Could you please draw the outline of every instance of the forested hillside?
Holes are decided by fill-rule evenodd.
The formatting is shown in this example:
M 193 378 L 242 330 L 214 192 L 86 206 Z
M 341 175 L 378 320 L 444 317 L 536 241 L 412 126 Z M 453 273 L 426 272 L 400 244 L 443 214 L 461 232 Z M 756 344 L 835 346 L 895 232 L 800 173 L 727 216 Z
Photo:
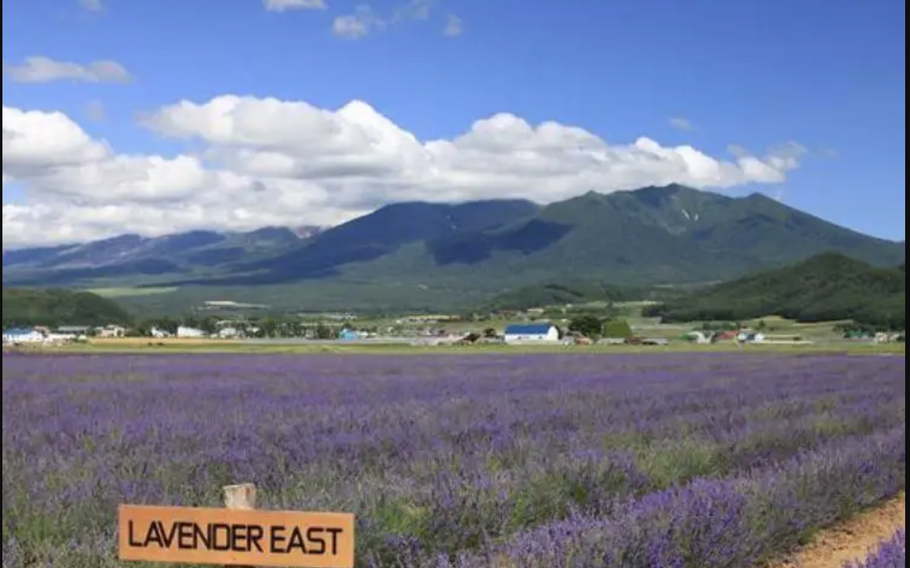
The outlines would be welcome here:
M 23 289 L 3 288 L 2 300 L 3 328 L 40 325 L 47 326 L 74 325 L 97 326 L 112 324 L 126 324 L 130 322 L 130 316 L 124 309 L 114 302 L 88 292 L 52 289 Z
M 659 306 L 651 310 L 650 315 L 660 316 L 667 322 L 714 320 L 733 321 L 775 315 L 806 322 L 849 320 L 884 328 L 905 329 L 905 274 L 903 265 L 896 269 L 877 268 L 845 256 L 831 253 L 817 256 L 805 262 L 781 269 L 763 273 L 722 284 L 706 292 Z

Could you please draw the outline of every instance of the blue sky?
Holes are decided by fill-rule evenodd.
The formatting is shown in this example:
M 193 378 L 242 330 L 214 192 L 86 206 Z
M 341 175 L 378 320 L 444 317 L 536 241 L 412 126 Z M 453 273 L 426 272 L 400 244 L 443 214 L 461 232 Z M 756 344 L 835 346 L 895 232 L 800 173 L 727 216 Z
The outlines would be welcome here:
M 369 14 L 347 0 L 325 0 L 325 9 L 266 10 L 262 0 L 101 0 L 95 7 L 79 0 L 8 0 L 3 3 L 3 68 L 24 67 L 25 57 L 39 56 L 88 68 L 93 61 L 116 61 L 131 79 L 89 80 L 72 75 L 24 81 L 4 76 L 4 244 L 8 225 L 20 229 L 25 243 L 28 221 L 66 224 L 68 235 L 96 236 L 147 219 L 152 233 L 207 224 L 200 211 L 210 211 L 213 225 L 229 227 L 278 220 L 297 204 L 301 223 L 320 207 L 342 216 L 385 201 L 428 194 L 458 197 L 457 184 L 481 184 L 469 197 L 514 195 L 519 183 L 530 197 L 545 200 L 559 198 L 588 183 L 611 187 L 613 173 L 593 172 L 582 181 L 533 167 L 516 179 L 481 177 L 478 171 L 480 139 L 440 176 L 436 157 L 419 179 L 399 168 L 392 179 L 360 179 L 362 187 L 298 174 L 311 166 L 315 146 L 286 143 L 280 151 L 298 164 L 293 175 L 241 166 L 223 153 L 241 146 L 257 151 L 278 147 L 269 140 L 253 143 L 236 127 L 228 141 L 214 125 L 199 125 L 207 102 L 224 94 L 302 102 L 332 112 L 358 99 L 422 142 L 453 139 L 470 131 L 474 122 L 507 112 L 535 125 L 545 121 L 580 127 L 609 144 L 625 147 L 646 136 L 668 149 L 687 144 L 718 160 L 737 160 L 728 152 L 731 144 L 746 147 L 767 164 L 785 142 L 798 142 L 798 166 L 781 170 L 786 182 L 754 185 L 745 173 L 720 191 L 739 196 L 758 189 L 826 219 L 885 238 L 905 238 L 904 9 L 903 1 L 792 0 L 788 2 L 566 0 L 553 2 L 454 0 L 374 0 Z M 144 199 L 133 198 L 129 184 L 109 192 L 98 186 L 122 183 L 109 167 L 80 165 L 71 182 L 60 180 L 60 161 L 44 165 L 54 175 L 36 174 L 34 165 L 7 168 L 7 107 L 24 111 L 60 111 L 113 156 L 192 156 L 210 170 L 231 173 L 202 183 L 232 188 L 243 181 L 275 192 L 282 208 L 262 213 L 238 190 L 234 211 L 184 184 L 159 191 L 152 176 L 140 174 Z M 198 105 L 179 127 L 162 111 L 185 99 Z M 340 37 L 337 21 L 349 15 L 363 33 L 360 37 Z M 294 125 L 274 112 L 265 119 Z M 94 155 L 82 141 L 79 156 Z M 458 21 L 460 34 L 443 32 Z M 655 177 L 666 180 L 667 163 Z M 533 172 L 549 172 L 536 183 Z M 20 140 L 39 135 L 16 132 Z

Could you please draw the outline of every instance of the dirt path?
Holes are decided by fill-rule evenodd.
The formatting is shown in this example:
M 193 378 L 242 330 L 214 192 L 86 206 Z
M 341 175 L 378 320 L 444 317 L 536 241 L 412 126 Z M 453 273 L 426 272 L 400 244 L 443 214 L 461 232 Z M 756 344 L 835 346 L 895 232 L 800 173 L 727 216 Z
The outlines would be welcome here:
M 906 494 L 873 511 L 867 513 L 849 522 L 819 534 L 814 543 L 810 545 L 800 552 L 790 561 L 774 568 L 842 568 L 846 562 L 859 559 L 864 560 L 870 551 L 876 548 L 881 541 L 891 538 L 898 529 L 906 526 Z

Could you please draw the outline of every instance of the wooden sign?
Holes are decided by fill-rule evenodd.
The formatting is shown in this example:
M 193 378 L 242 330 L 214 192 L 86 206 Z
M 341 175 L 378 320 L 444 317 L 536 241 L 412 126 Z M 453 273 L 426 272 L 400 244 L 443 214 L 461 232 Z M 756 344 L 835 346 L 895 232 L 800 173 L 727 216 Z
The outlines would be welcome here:
M 300 568 L 354 568 L 354 516 L 349 514 L 280 512 L 257 510 L 188 508 L 123 505 L 119 509 L 119 556 L 121 560 L 173 563 Z

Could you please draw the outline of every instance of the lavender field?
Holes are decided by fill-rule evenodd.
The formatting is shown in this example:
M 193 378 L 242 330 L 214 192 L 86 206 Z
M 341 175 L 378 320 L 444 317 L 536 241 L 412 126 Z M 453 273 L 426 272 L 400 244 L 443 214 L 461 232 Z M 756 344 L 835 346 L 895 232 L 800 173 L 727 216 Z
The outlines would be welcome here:
M 906 486 L 905 358 L 729 355 L 576 355 L 502 356 L 255 356 L 251 355 L 7 356 L 3 357 L 3 567 L 107 568 L 116 566 L 116 506 L 122 503 L 220 506 L 222 484 L 256 482 L 262 508 L 341 511 L 358 514 L 358 566 L 402 568 L 744 568 L 764 565 L 808 539 L 814 531 L 900 493 Z
M 906 568 L 906 534 L 904 530 L 899 530 L 892 539 L 881 544 L 879 548 L 869 556 L 867 560 L 863 562 L 853 563 L 848 564 L 845 568 Z

